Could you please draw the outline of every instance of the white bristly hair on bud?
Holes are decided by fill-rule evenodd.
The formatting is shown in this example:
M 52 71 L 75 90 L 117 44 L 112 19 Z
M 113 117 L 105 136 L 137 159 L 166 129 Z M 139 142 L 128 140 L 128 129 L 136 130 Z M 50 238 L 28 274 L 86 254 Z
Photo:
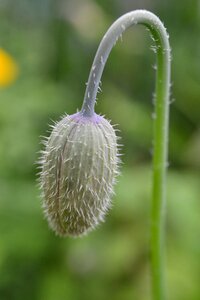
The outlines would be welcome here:
M 109 122 L 104 118 L 95 114 L 92 118 L 83 117 L 79 112 L 78 114 L 65 116 L 62 120 L 55 125 L 51 134 L 47 141 L 45 141 L 46 148 L 40 160 L 41 168 L 40 183 L 42 191 L 43 203 L 44 211 L 50 227 L 60 236 L 79 236 L 84 234 L 96 227 L 99 223 L 103 221 L 106 213 L 111 205 L 111 198 L 113 194 L 113 188 L 118 172 L 119 158 L 117 146 L 117 137 L 113 128 Z

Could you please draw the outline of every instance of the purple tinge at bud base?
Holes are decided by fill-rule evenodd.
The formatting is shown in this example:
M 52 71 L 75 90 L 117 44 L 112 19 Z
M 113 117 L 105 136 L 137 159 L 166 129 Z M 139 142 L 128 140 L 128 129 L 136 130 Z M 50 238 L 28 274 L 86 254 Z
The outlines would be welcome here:
M 85 117 L 79 112 L 73 115 L 68 115 L 55 125 L 51 134 L 46 143 L 46 148 L 42 155 L 41 164 L 42 169 L 40 177 L 40 182 L 42 191 L 44 212 L 51 228 L 60 236 L 80 236 L 95 228 L 98 224 L 104 220 L 104 216 L 111 205 L 111 197 L 113 193 L 113 187 L 118 171 L 119 158 L 118 156 L 117 137 L 113 128 L 109 122 L 101 116 L 95 114 L 91 117 Z

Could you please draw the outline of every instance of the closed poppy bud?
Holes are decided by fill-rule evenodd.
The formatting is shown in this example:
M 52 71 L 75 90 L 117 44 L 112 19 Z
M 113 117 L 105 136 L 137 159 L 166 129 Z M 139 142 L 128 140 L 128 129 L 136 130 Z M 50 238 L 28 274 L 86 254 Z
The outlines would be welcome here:
M 111 197 L 113 193 L 113 187 L 118 170 L 118 161 L 117 138 L 114 130 L 110 123 L 103 117 L 95 114 L 91 117 L 86 117 L 79 113 L 65 117 L 55 125 L 51 134 L 46 143 L 46 148 L 41 159 L 42 169 L 40 179 L 43 196 L 43 203 L 45 214 L 50 226 L 58 235 L 65 236 L 80 236 L 91 230 L 104 220 L 104 216 L 111 205 Z

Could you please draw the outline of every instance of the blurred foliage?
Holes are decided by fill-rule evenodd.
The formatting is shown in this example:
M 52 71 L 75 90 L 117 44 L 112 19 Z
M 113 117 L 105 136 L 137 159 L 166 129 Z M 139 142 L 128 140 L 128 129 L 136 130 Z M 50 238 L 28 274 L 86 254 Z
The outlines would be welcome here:
M 167 219 L 167 275 L 169 290 L 169 300 L 198 300 L 200 296 L 199 282 L 200 274 L 200 244 L 199 239 L 200 225 L 199 180 L 200 158 L 200 88 L 199 81 L 200 59 L 200 41 L 198 37 L 200 28 L 200 2 L 196 0 L 180 2 L 171 0 L 166 2 L 159 1 L 79 0 L 60 1 L 46 0 L 2 0 L 0 4 L 0 27 L 1 47 L 13 57 L 20 69 L 20 76 L 10 87 L 0 89 L 0 263 L 0 300 L 28 299 L 32 300 L 83 299 L 114 299 L 118 300 L 141 299 L 150 299 L 149 248 L 149 241 L 151 173 L 153 92 L 155 83 L 153 66 L 155 62 L 154 52 L 149 51 L 151 40 L 145 30 L 139 27 L 131 28 L 113 50 L 106 66 L 103 78 L 103 93 L 98 95 L 97 112 L 104 114 L 115 124 L 119 124 L 123 147 L 123 161 L 122 174 L 117 185 L 113 208 L 106 220 L 96 231 L 81 239 L 60 239 L 49 230 L 42 214 L 38 189 L 36 185 L 36 168 L 37 152 L 41 149 L 40 136 L 46 135 L 52 120 L 57 120 L 66 112 L 70 114 L 81 108 L 87 78 L 93 58 L 99 42 L 108 26 L 120 15 L 133 9 L 142 8 L 148 9 L 159 15 L 169 30 L 172 49 L 172 95 L 170 135 Z

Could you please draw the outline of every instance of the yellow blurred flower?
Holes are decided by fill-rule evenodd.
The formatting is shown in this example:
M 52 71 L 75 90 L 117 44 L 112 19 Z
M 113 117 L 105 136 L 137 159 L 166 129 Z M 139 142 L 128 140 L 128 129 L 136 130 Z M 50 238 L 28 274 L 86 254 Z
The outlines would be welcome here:
M 16 78 L 18 74 L 18 67 L 16 63 L 12 57 L 6 52 L 1 48 L 0 49 L 0 87 L 5 87 L 11 84 Z

